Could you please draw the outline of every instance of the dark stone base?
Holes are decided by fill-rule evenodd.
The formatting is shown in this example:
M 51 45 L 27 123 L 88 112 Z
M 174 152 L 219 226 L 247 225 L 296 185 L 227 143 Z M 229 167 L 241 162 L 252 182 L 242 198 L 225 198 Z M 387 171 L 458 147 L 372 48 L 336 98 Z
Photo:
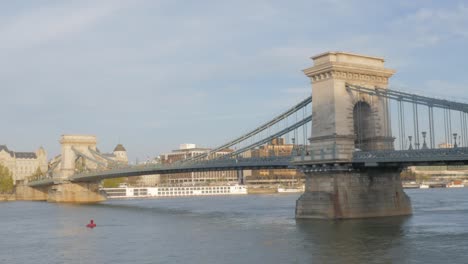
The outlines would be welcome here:
M 306 172 L 306 186 L 304 194 L 296 201 L 296 218 L 337 219 L 344 219 L 408 215 L 412 214 L 412 209 L 410 199 L 403 190 L 400 178 L 400 171 L 396 168 L 375 168 L 358 171 L 338 171 L 316 172 Z

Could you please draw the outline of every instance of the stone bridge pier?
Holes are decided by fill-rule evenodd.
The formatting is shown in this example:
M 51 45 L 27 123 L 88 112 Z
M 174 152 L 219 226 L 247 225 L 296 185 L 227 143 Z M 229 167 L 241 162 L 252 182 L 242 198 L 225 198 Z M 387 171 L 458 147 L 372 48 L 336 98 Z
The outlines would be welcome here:
M 407 215 L 412 213 L 410 198 L 403 191 L 400 176 L 400 168 L 378 167 L 368 168 L 352 162 L 353 152 L 363 150 L 392 150 L 394 138 L 391 134 L 391 127 L 387 100 L 382 97 L 361 94 L 347 89 L 345 85 L 356 85 L 368 88 L 387 88 L 389 79 L 395 71 L 384 67 L 384 59 L 362 55 L 340 52 L 329 52 L 313 57 L 314 66 L 303 71 L 311 80 L 313 86 L 312 95 L 312 135 L 310 141 L 309 158 L 293 161 L 306 174 L 306 185 L 305 192 L 296 202 L 296 218 L 353 218 Z

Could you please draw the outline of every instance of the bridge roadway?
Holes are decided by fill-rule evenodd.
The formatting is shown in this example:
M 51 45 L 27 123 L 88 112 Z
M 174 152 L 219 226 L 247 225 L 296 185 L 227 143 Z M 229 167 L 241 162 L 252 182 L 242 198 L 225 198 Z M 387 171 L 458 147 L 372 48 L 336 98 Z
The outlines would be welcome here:
M 330 161 L 322 159 L 314 159 L 310 156 L 300 154 L 294 157 L 288 156 L 284 156 L 257 158 L 249 158 L 205 160 L 201 161 L 169 164 L 157 164 L 116 168 L 103 171 L 99 171 L 77 174 L 71 177 L 69 181 L 76 182 L 95 182 L 101 180 L 110 178 L 127 177 L 157 174 L 167 174 L 189 172 L 218 171 L 223 170 L 243 170 L 266 169 L 293 169 L 307 164 L 308 166 L 329 165 L 336 163 L 336 161 Z M 396 167 L 442 165 L 468 165 L 468 148 L 464 147 L 457 148 L 410 150 L 376 151 L 355 151 L 351 161 L 343 162 L 354 167 L 382 167 L 389 166 Z M 44 186 L 56 184 L 62 181 L 52 178 L 45 178 L 27 184 L 32 187 Z
M 229 170 L 243 170 L 266 169 L 284 169 L 291 168 L 291 156 L 275 156 L 275 157 L 226 159 L 206 160 L 201 161 L 167 164 L 161 164 L 141 165 L 117 168 L 108 170 L 83 173 L 74 175 L 70 179 L 71 182 L 94 182 L 105 179 L 112 178 L 127 177 L 147 175 L 158 174 L 166 174 L 190 172 L 216 171 Z M 60 183 L 60 180 L 51 177 L 31 182 L 28 185 L 32 187 L 43 186 Z

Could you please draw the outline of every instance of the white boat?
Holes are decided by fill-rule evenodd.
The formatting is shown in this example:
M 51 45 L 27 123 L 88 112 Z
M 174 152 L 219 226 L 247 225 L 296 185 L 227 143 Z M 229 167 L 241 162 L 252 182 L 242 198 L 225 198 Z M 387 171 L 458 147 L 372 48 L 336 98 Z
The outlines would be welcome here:
M 419 188 L 421 189 L 425 189 L 430 188 L 430 186 L 426 184 L 420 184 Z
M 304 192 L 304 186 L 296 188 L 288 188 L 278 187 L 277 191 L 279 192 L 277 193 L 299 193 Z
M 459 182 L 451 182 L 447 184 L 446 187 L 449 188 L 463 188 L 466 186 L 463 183 Z
M 200 196 L 223 195 L 236 195 L 247 194 L 247 187 L 243 185 L 235 185 L 231 186 L 192 186 L 170 187 L 129 187 L 107 188 L 101 188 L 106 194 L 108 199 L 137 198 L 149 198 L 166 197 L 189 196 Z
M 403 182 L 402 185 L 403 188 L 406 189 L 415 189 L 420 188 L 420 184 L 419 184 L 415 182 Z

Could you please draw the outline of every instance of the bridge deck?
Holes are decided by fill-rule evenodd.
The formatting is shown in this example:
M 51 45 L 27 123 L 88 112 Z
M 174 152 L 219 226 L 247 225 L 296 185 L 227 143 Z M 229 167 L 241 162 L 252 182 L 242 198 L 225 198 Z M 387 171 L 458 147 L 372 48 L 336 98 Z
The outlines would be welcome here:
M 286 169 L 291 167 L 291 156 L 278 156 L 280 157 L 257 158 L 224 159 L 216 160 L 210 160 L 188 163 L 181 163 L 165 165 L 158 164 L 143 166 L 136 166 L 124 168 L 119 168 L 111 170 L 76 175 L 71 178 L 71 181 L 77 182 L 88 181 L 95 181 L 108 178 L 112 178 L 134 176 L 157 174 L 165 174 L 189 172 L 216 171 L 225 170 L 265 169 Z
M 407 150 L 375 151 L 354 151 L 352 160 L 336 160 L 314 159 L 310 156 L 297 156 L 293 158 L 290 156 L 268 157 L 262 158 L 249 158 L 206 160 L 202 161 L 170 164 L 158 164 L 142 166 L 135 166 L 78 174 L 69 179 L 73 182 L 86 182 L 97 181 L 109 178 L 127 177 L 157 174 L 167 174 L 189 172 L 218 171 L 223 170 L 275 169 L 292 169 L 302 165 L 312 165 L 345 163 L 355 167 L 360 167 L 397 166 L 401 167 L 419 165 L 461 165 L 468 164 L 468 148 L 448 148 L 444 149 Z M 53 178 L 47 178 L 28 183 L 30 187 L 56 184 Z

